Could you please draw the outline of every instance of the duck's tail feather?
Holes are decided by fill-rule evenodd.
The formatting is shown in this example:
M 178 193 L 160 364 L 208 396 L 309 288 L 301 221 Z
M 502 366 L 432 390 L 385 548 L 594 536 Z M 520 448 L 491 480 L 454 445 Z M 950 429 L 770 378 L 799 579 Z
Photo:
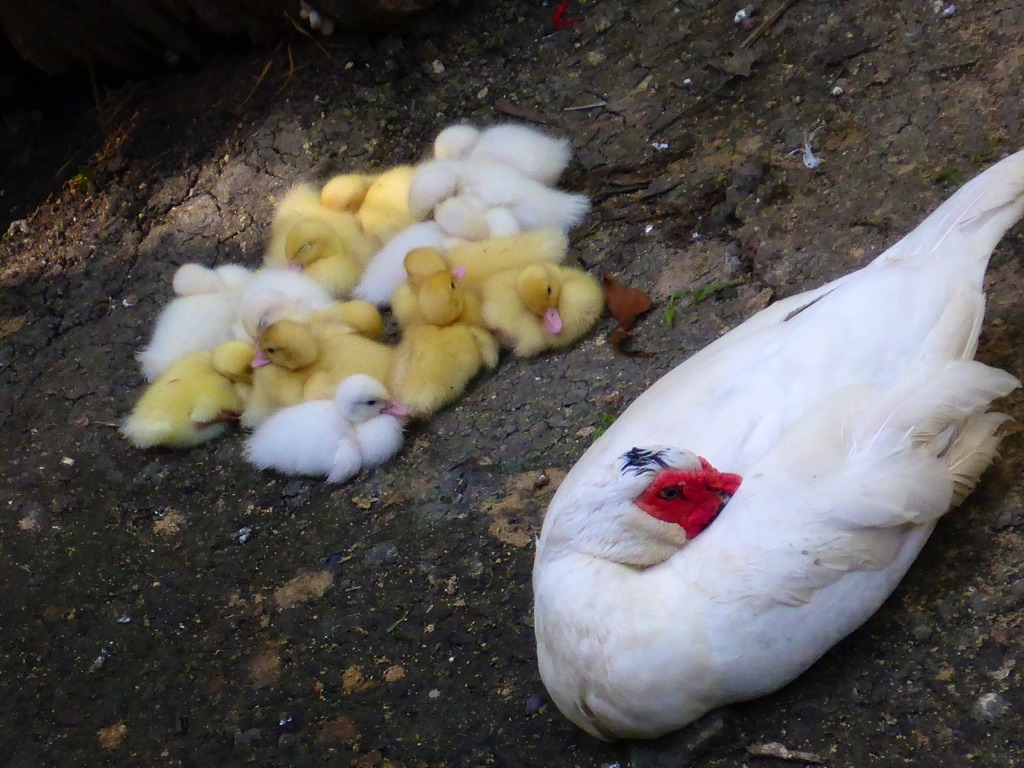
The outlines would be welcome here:
M 1015 153 L 992 166 L 962 187 L 910 233 L 878 259 L 877 263 L 913 258 L 933 258 L 941 253 L 954 254 L 962 264 L 972 264 L 977 267 L 979 280 L 983 274 L 992 251 L 1005 232 L 1024 215 L 1024 151 Z

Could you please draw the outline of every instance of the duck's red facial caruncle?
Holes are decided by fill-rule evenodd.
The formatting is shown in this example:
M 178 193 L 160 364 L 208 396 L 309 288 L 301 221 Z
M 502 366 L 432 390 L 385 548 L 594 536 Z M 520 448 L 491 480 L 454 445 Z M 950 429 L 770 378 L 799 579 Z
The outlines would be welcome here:
M 657 473 L 651 483 L 635 500 L 635 504 L 646 513 L 654 518 L 681 526 L 689 539 L 694 538 L 712 523 L 742 483 L 740 475 L 719 472 L 704 459 L 700 458 L 701 469 L 697 470 L 667 469 Z

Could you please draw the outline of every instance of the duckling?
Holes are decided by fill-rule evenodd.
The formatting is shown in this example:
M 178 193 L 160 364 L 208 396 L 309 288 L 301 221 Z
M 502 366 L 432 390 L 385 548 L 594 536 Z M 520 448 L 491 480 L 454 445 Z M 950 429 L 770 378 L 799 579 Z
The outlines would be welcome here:
M 382 243 L 386 243 L 398 234 L 419 222 L 409 211 L 408 196 L 415 168 L 409 165 L 400 165 L 376 175 L 346 174 L 329 179 L 321 191 L 321 204 L 333 210 L 354 212 L 363 231 L 378 239 Z
M 211 363 L 213 370 L 225 377 L 231 382 L 243 404 L 251 392 L 252 386 L 253 368 L 252 364 L 256 355 L 256 349 L 249 343 L 236 340 L 229 340 L 219 345 L 211 350 Z
M 239 299 L 233 329 L 234 338 L 256 344 L 261 328 L 279 319 L 305 320 L 317 312 L 326 309 L 336 302 L 331 294 L 318 282 L 302 273 L 287 269 L 264 267 L 256 272 Z
M 516 123 L 502 123 L 481 130 L 469 125 L 462 124 L 450 126 L 439 133 L 434 142 L 434 155 L 436 159 L 462 159 L 485 160 L 504 164 L 535 180 L 549 185 L 556 182 L 567 166 L 571 156 L 571 148 L 568 139 L 552 137 L 527 125 Z
M 454 400 L 463 392 L 471 379 L 484 367 L 493 368 L 498 363 L 498 346 L 491 334 L 482 328 L 478 302 L 471 296 L 464 293 L 461 282 L 463 269 L 447 270 L 438 252 L 426 248 L 410 252 L 407 262 L 410 284 L 408 305 L 399 302 L 393 310 L 400 322 L 404 322 L 402 338 L 397 347 L 389 387 L 399 400 L 409 407 L 412 416 L 422 418 L 430 415 Z M 443 267 L 427 275 L 428 270 L 438 266 Z
M 510 347 L 517 356 L 530 357 L 545 350 L 568 346 L 584 335 L 599 320 L 604 308 L 604 290 L 595 278 L 582 270 L 549 264 L 533 264 L 518 270 L 509 270 L 494 275 L 485 282 L 482 291 L 482 315 L 485 326 L 493 332 L 504 346 Z
M 459 266 L 466 268 L 462 282 L 466 291 L 478 291 L 486 279 L 499 272 L 541 262 L 555 264 L 563 262 L 568 250 L 568 238 L 565 233 L 553 228 L 548 228 L 522 232 L 502 237 L 495 237 L 477 242 L 467 242 L 450 246 L 445 253 L 445 259 L 452 268 Z
M 289 474 L 325 476 L 328 482 L 343 483 L 360 471 L 382 465 L 399 450 L 402 444 L 404 420 L 409 414 L 405 407 L 389 399 L 388 392 L 380 382 L 369 376 L 358 374 L 347 378 L 338 385 L 333 400 L 312 400 L 280 410 L 258 426 L 246 443 L 245 458 L 262 469 L 274 469 Z
M 397 288 L 392 299 L 392 313 L 399 326 L 404 329 L 414 325 L 447 325 L 457 322 L 483 328 L 479 297 L 473 293 L 467 293 L 462 284 L 467 270 L 462 265 L 451 270 L 438 250 L 427 248 L 420 248 L 409 252 L 406 258 L 407 281 Z
M 173 282 L 177 296 L 159 313 L 150 341 L 137 356 L 144 378 L 152 383 L 176 360 L 191 352 L 209 349 L 232 337 L 232 326 L 240 295 L 253 277 L 252 271 L 237 265 L 226 265 L 213 270 L 198 264 L 184 264 L 176 271 Z
M 375 306 L 369 302 L 358 300 L 351 300 L 342 302 L 336 302 L 310 316 L 312 322 L 340 323 L 349 327 L 357 333 L 371 340 L 379 341 L 383 338 L 384 324 L 382 316 Z
M 214 363 L 214 353 L 210 351 L 198 351 L 189 353 L 171 363 L 157 379 L 145 389 L 130 415 L 122 424 L 121 431 L 136 447 L 145 448 L 160 446 L 182 448 L 197 445 L 223 433 L 231 423 L 237 421 L 244 403 L 233 380 L 216 369 Z
M 396 350 L 389 388 L 398 400 L 408 407 L 411 417 L 426 418 L 456 399 L 483 367 L 494 368 L 498 361 L 498 346 L 492 335 L 482 328 L 460 323 L 445 326 L 417 325 L 406 328 Z
M 270 267 L 286 267 L 302 271 L 322 285 L 336 297 L 346 297 L 356 285 L 364 267 L 382 244 L 376 237 L 363 231 L 356 214 L 347 210 L 334 210 L 321 204 L 320 194 L 312 187 L 302 184 L 292 188 L 277 207 L 271 227 L 271 240 L 263 262 Z
M 462 160 L 434 160 L 418 166 L 410 188 L 409 205 L 412 214 L 422 220 L 435 213 L 435 219 L 449 235 L 467 239 L 487 228 L 486 211 L 498 209 L 502 220 L 513 219 L 520 230 L 531 230 L 552 227 L 566 232 L 578 224 L 589 209 L 590 203 L 586 195 L 570 193 L 555 189 L 501 163 L 466 158 Z M 436 218 L 436 208 L 451 198 L 465 199 L 467 204 L 459 208 L 459 216 L 447 216 L 443 221 Z
M 179 296 L 184 296 L 241 289 L 252 278 L 253 271 L 243 266 L 235 264 L 226 264 L 216 268 L 212 268 L 196 263 L 187 263 L 178 268 L 172 279 L 172 286 L 175 293 Z
M 242 424 L 248 427 L 255 426 L 276 410 L 308 400 L 329 399 L 340 382 L 349 376 L 359 373 L 367 374 L 380 381 L 387 381 L 392 366 L 394 350 L 390 347 L 362 336 L 350 327 L 336 322 L 302 322 L 290 320 L 278 320 L 265 328 L 259 335 L 259 349 L 254 360 L 253 388 L 242 416 Z

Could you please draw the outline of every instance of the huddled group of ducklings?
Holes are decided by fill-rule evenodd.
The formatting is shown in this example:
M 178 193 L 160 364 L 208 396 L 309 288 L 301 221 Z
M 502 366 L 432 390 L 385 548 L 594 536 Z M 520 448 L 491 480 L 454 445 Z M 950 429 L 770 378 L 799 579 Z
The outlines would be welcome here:
M 567 233 L 589 211 L 589 199 L 554 187 L 570 159 L 569 142 L 516 123 L 482 128 L 455 124 L 436 136 L 432 159 L 370 175 L 344 173 L 319 188 L 299 183 L 281 199 L 273 219 L 263 266 L 255 270 L 234 263 L 212 269 L 198 264 L 181 265 L 173 277 L 174 299 L 162 310 L 148 345 L 137 355 L 148 386 L 123 424 L 123 433 L 137 446 L 189 447 L 215 437 L 237 421 L 251 430 L 244 453 L 256 466 L 343 482 L 364 468 L 381 465 L 399 450 L 407 418 L 427 418 L 456 399 L 480 370 L 497 366 L 500 347 L 524 357 L 573 344 L 597 322 L 605 306 L 599 281 L 582 269 L 562 264 L 568 249 Z M 381 308 L 389 306 L 400 333 L 396 343 L 385 342 Z

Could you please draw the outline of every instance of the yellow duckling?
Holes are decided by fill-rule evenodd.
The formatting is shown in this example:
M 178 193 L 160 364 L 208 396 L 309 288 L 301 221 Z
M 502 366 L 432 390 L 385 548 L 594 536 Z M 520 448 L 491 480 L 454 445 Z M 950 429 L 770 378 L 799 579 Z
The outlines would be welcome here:
M 444 326 L 456 322 L 482 327 L 483 321 L 480 312 L 480 302 L 476 294 L 466 292 L 462 283 L 467 270 L 463 267 L 449 268 L 440 252 L 431 248 L 420 248 L 410 251 L 405 260 L 407 280 L 398 287 L 392 296 L 392 313 L 401 328 L 425 324 Z
M 580 338 L 597 322 L 604 310 L 604 296 L 602 287 L 594 277 L 579 269 L 549 264 L 533 264 L 518 270 L 509 270 L 490 277 L 484 284 L 482 291 L 482 314 L 485 326 L 495 334 L 504 346 L 510 347 L 517 356 L 530 357 L 545 350 L 568 346 Z
M 415 170 L 413 166 L 401 165 L 379 174 L 343 174 L 330 179 L 321 191 L 321 204 L 333 210 L 354 212 L 363 231 L 377 238 L 381 243 L 385 243 L 397 234 L 419 221 L 409 212 L 408 202 L 409 190 Z
M 416 293 L 420 322 L 405 327 L 402 338 L 396 349 L 392 374 L 388 387 L 398 401 L 407 407 L 413 417 L 425 418 L 456 399 L 483 367 L 492 368 L 498 364 L 498 344 L 489 332 L 467 321 L 467 303 L 458 276 L 444 269 L 425 279 Z
M 130 415 L 122 424 L 122 432 L 132 443 L 141 448 L 160 446 L 179 448 L 194 446 L 222 434 L 231 423 L 237 421 L 243 407 L 243 392 L 251 371 L 240 346 L 246 348 L 250 362 L 255 352 L 242 342 L 226 342 L 214 349 L 189 353 L 170 364 L 158 378 L 146 388 Z
M 259 350 L 254 361 L 253 387 L 242 415 L 242 424 L 248 427 L 255 426 L 276 410 L 308 400 L 331 399 L 340 382 L 351 375 L 366 374 L 382 382 L 387 381 L 392 367 L 394 352 L 392 348 L 359 334 L 350 326 L 335 322 L 304 322 L 280 319 L 266 327 L 260 334 Z
M 252 388 L 253 368 L 252 364 L 256 356 L 256 351 L 250 343 L 234 340 L 224 342 L 211 350 L 211 365 L 215 371 L 230 380 L 243 403 L 248 398 Z
M 336 302 L 323 309 L 314 312 L 309 319 L 314 323 L 338 323 L 348 326 L 353 330 L 366 338 L 379 342 L 383 337 L 384 327 L 383 319 L 378 309 L 371 303 L 359 300 L 351 300 L 342 302 Z
M 297 185 L 290 190 L 278 206 L 271 227 L 271 239 L 264 261 L 266 266 L 296 268 L 318 282 L 336 297 L 345 297 L 351 293 L 367 264 L 382 244 L 375 236 L 364 232 L 355 213 L 335 210 L 322 206 L 318 192 L 308 185 Z

